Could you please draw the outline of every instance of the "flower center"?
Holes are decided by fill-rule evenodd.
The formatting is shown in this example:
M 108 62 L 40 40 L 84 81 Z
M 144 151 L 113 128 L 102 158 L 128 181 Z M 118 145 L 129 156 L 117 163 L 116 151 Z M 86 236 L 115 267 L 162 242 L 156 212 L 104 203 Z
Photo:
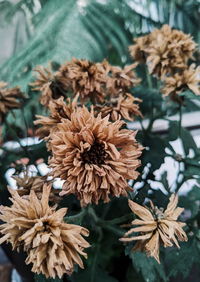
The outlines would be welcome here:
M 163 208 L 160 208 L 160 209 L 157 207 L 155 207 L 154 212 L 154 216 L 156 220 L 160 220 L 165 218 L 164 217 Z
M 65 96 L 65 92 L 62 85 L 59 81 L 58 81 L 55 80 L 51 82 L 50 87 L 50 88 L 52 92 L 52 97 L 53 99 L 57 99 L 63 96 Z
M 44 221 L 43 224 L 44 231 L 48 231 L 49 227 L 49 223 L 46 221 Z
M 107 156 L 107 154 L 105 150 L 105 145 L 101 143 L 102 144 L 95 142 L 90 148 L 90 149 L 82 153 L 82 160 L 84 163 L 91 164 L 101 165 L 105 163 L 104 162 Z

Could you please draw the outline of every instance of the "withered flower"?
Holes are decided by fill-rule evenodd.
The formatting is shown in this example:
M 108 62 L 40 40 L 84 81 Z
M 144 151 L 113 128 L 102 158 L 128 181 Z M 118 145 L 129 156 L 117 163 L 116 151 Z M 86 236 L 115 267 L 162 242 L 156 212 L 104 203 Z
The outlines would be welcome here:
M 71 101 L 70 97 L 69 99 L 68 97 L 66 101 L 64 101 L 64 97 L 60 97 L 59 99 L 55 100 L 51 100 L 49 103 L 49 107 L 50 115 L 48 116 L 44 116 L 36 115 L 37 120 L 33 122 L 36 125 L 42 125 L 42 127 L 37 130 L 37 135 L 41 138 L 45 138 L 43 139 L 48 140 L 50 132 L 54 131 L 56 127 L 56 125 L 62 121 L 62 119 L 70 119 L 72 113 L 75 108 L 77 107 L 78 95 Z
M 52 185 L 52 181 L 47 180 L 47 176 L 30 176 L 28 173 L 28 171 L 26 171 L 23 176 L 16 175 L 12 177 L 16 182 L 17 187 L 17 191 L 20 196 L 25 199 L 28 199 L 31 191 L 34 191 L 37 196 L 38 199 L 41 200 L 42 196 L 43 189 L 44 183 L 49 183 L 47 184 Z M 60 201 L 60 199 L 59 195 L 60 189 L 55 189 L 52 187 L 50 191 L 49 200 L 50 202 L 54 204 Z
M 64 180 L 62 195 L 69 194 L 76 194 L 80 200 L 82 207 L 92 202 L 97 204 L 100 199 L 107 203 L 110 199 L 110 196 L 114 196 L 127 195 L 127 191 L 132 190 L 127 183 L 127 179 L 136 179 L 139 173 L 136 170 L 140 163 L 138 158 L 141 154 L 142 149 L 135 139 L 136 132 L 124 129 L 120 129 L 124 122 L 119 120 L 113 123 L 109 121 L 109 116 L 102 118 L 100 113 L 96 118 L 94 115 L 93 108 L 90 112 L 86 107 L 75 109 L 71 116 L 71 120 L 63 120 L 57 126 L 56 133 L 51 134 L 50 145 L 53 155 L 49 165 L 54 169 L 52 173 L 54 177 L 59 177 Z
M 191 36 L 180 31 L 171 29 L 168 25 L 164 25 L 161 29 L 155 29 L 149 34 L 136 40 L 136 45 L 130 46 L 130 51 L 135 60 L 141 61 L 139 54 L 140 54 L 147 65 L 150 73 L 162 78 L 166 75 L 174 73 L 177 69 L 186 69 L 188 60 L 192 57 L 196 47 L 196 45 Z
M 164 80 L 164 86 L 161 91 L 165 95 L 176 95 L 184 91 L 185 90 L 189 89 L 197 95 L 200 95 L 200 67 L 195 68 L 195 67 L 196 66 L 192 65 L 187 69 L 186 69 L 182 72 L 174 74 L 173 76 L 167 77 Z
M 126 94 L 120 94 L 118 98 L 112 98 L 104 104 L 101 105 L 99 104 L 94 107 L 97 112 L 101 112 L 103 118 L 109 114 L 112 121 L 115 121 L 121 118 L 125 119 L 126 120 L 133 121 L 135 118 L 135 116 L 139 116 L 142 117 L 142 114 L 139 109 L 139 105 L 138 103 L 142 102 L 142 100 L 138 98 L 136 98 L 130 94 L 128 93 L 124 93 Z
M 135 60 L 136 61 L 140 63 L 145 63 L 146 61 L 146 57 L 147 55 L 145 51 L 148 47 L 150 43 L 151 39 L 149 34 L 147 35 L 136 38 L 133 39 L 134 43 L 133 45 L 129 46 L 129 50 L 131 55 Z
M 123 68 L 116 66 L 111 66 L 106 70 L 109 70 L 108 76 L 106 82 L 106 89 L 109 94 L 110 92 L 110 95 L 119 95 L 120 92 L 125 93 L 131 88 L 139 84 L 141 80 L 137 77 L 135 72 L 134 70 L 137 65 L 137 63 L 123 67 L 125 68 L 121 69 Z
M 37 80 L 29 84 L 33 86 L 33 90 L 39 91 L 41 92 L 40 101 L 40 102 L 43 106 L 48 107 L 51 100 L 61 98 L 59 97 L 66 96 L 65 91 L 66 90 L 64 85 L 58 80 L 57 76 L 48 69 L 43 67 L 44 66 L 40 66 L 35 69 L 35 70 L 38 74 Z
M 31 191 L 30 196 L 26 199 L 24 199 L 18 195 L 17 191 L 10 189 L 12 195 L 11 199 L 13 203 L 11 207 L 0 206 L 0 210 L 1 214 L 0 217 L 5 223 L 0 226 L 0 232 L 3 236 L 0 240 L 0 244 L 6 241 L 7 242 L 11 243 L 14 249 L 22 247 L 27 253 L 26 265 L 27 264 L 33 263 L 32 271 L 39 274 L 42 273 L 48 278 L 49 277 L 55 278 L 57 275 L 60 279 L 65 272 L 69 275 L 73 272 L 74 264 L 78 264 L 83 269 L 83 264 L 80 255 L 87 256 L 83 249 L 89 247 L 89 245 L 81 235 L 88 236 L 89 231 L 81 226 L 65 223 L 64 219 L 67 209 L 63 208 L 56 211 L 55 207 L 50 207 L 48 203 L 49 201 L 50 187 L 44 184 L 43 188 L 43 192 L 41 200 L 38 199 L 34 191 Z
M 58 77 L 60 82 L 65 85 L 69 85 L 74 95 L 79 94 L 81 99 L 84 101 L 89 98 L 93 102 L 99 101 L 103 101 L 104 91 L 103 93 L 102 84 L 105 84 L 106 74 L 105 69 L 101 63 L 94 63 L 87 60 L 81 60 L 74 58 L 70 61 L 60 67 L 58 74 Z
M 3 121 L 3 120 L 8 112 L 13 109 L 16 109 L 21 107 L 21 104 L 20 99 L 23 99 L 24 97 L 23 93 L 20 91 L 19 87 L 10 88 L 6 88 L 7 84 L 6 82 L 0 81 L 0 125 Z
M 132 228 L 123 235 L 125 236 L 119 240 L 126 242 L 138 241 L 132 250 L 137 251 L 137 250 L 146 252 L 147 256 L 154 257 L 160 264 L 159 255 L 159 249 L 161 244 L 165 247 L 171 247 L 174 243 L 179 249 L 179 245 L 177 239 L 181 241 L 187 241 L 187 236 L 182 228 L 186 224 L 178 221 L 177 219 L 184 209 L 177 206 L 178 202 L 178 196 L 174 194 L 170 197 L 168 205 L 164 212 L 163 209 L 159 209 L 151 203 L 151 209 L 142 206 L 130 200 L 129 201 L 129 206 L 131 209 L 140 219 L 136 219 L 131 222 L 130 226 L 138 226 Z M 131 235 L 134 233 L 138 234 L 135 236 Z

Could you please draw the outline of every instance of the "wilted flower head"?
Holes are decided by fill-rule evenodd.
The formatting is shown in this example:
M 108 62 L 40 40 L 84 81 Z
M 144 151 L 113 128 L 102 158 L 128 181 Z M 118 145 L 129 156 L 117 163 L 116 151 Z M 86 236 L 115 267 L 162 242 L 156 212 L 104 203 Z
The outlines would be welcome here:
M 56 134 L 51 133 L 50 145 L 53 155 L 49 165 L 54 169 L 52 173 L 54 177 L 59 177 L 64 180 L 62 195 L 69 194 L 76 194 L 80 200 L 83 206 L 93 202 L 97 204 L 100 199 L 107 203 L 110 199 L 110 196 L 114 196 L 127 195 L 127 191 L 131 190 L 127 183 L 127 179 L 136 179 L 139 173 L 136 170 L 140 163 L 139 157 L 142 149 L 135 139 L 136 132 L 124 129 L 120 129 L 124 122 L 119 120 L 113 123 L 109 122 L 109 116 L 102 118 L 100 114 L 95 118 L 93 110 L 89 111 L 86 107 L 78 108 L 71 114 L 71 120 L 63 120 L 57 126 Z
M 42 127 L 37 130 L 37 134 L 42 138 L 47 139 L 49 138 L 49 134 L 55 130 L 57 124 L 61 122 L 63 118 L 64 119 L 70 119 L 73 111 L 77 106 L 78 95 L 71 101 L 70 97 L 69 99 L 68 97 L 66 101 L 64 101 L 64 97 L 62 97 L 56 100 L 51 100 L 49 103 L 49 109 L 50 115 L 48 116 L 42 116 L 38 115 L 35 117 L 39 118 L 33 123 L 36 125 L 42 125 Z
M 24 98 L 24 96 L 22 92 L 20 91 L 19 87 L 10 88 L 6 88 L 7 84 L 6 82 L 0 81 L 0 124 L 1 124 L 6 115 L 10 110 L 20 108 L 21 106 L 21 104 L 20 99 Z
M 147 255 L 154 257 L 160 264 L 159 255 L 159 249 L 161 244 L 165 247 L 171 247 L 174 243 L 178 248 L 179 246 L 177 239 L 181 241 L 187 241 L 187 236 L 182 228 L 186 224 L 178 221 L 177 219 L 184 209 L 179 207 L 177 207 L 178 199 L 177 195 L 173 194 L 170 198 L 168 205 L 165 211 L 154 206 L 151 201 L 151 209 L 148 209 L 130 200 L 129 201 L 129 206 L 131 209 L 140 219 L 136 219 L 131 222 L 131 225 L 136 226 L 132 228 L 123 235 L 125 236 L 119 240 L 126 242 L 138 241 L 132 250 L 137 251 L 137 250 L 146 252 Z M 139 235 L 133 236 L 132 234 L 136 233 Z
M 42 197 L 44 183 L 49 183 L 47 184 L 52 185 L 52 181 L 47 180 L 47 176 L 30 176 L 27 169 L 27 171 L 25 171 L 23 176 L 16 175 L 12 177 L 16 182 L 17 187 L 17 191 L 20 196 L 25 199 L 28 199 L 31 191 L 34 191 L 37 196 L 37 197 L 40 201 Z M 60 201 L 60 199 L 59 195 L 60 189 L 55 189 L 52 187 L 50 191 L 49 200 L 50 202 L 54 204 Z
M 196 66 L 192 65 L 187 69 L 186 69 L 181 72 L 174 74 L 173 76 L 167 77 L 164 80 L 164 86 L 161 90 L 163 94 L 167 96 L 168 95 L 173 96 L 178 94 L 188 89 L 195 93 L 196 95 L 200 95 L 200 67 L 195 68 L 195 67 Z
M 105 83 L 105 77 L 106 73 L 105 69 L 101 63 L 94 63 L 87 60 L 80 60 L 75 58 L 60 67 L 58 74 L 58 77 L 62 84 L 69 86 L 74 95 L 79 94 L 81 99 L 84 101 L 89 98 L 92 102 L 101 101 L 103 100 L 104 93 L 102 88 L 102 84 Z
M 138 116 L 142 117 L 142 115 L 139 109 L 139 105 L 138 103 L 142 102 L 142 100 L 138 98 L 136 98 L 130 94 L 128 93 L 124 93 L 126 94 L 121 94 L 116 98 L 112 98 L 105 103 L 101 105 L 101 104 L 96 105 L 95 108 L 96 111 L 101 113 L 103 118 L 109 114 L 112 121 L 115 121 L 121 118 L 125 119 L 126 120 L 132 121 L 134 120 L 136 116 Z
M 64 85 L 58 80 L 57 76 L 48 69 L 41 66 L 40 66 L 35 69 L 35 70 L 38 74 L 37 80 L 29 85 L 33 86 L 33 90 L 39 91 L 41 92 L 40 103 L 46 107 L 48 107 L 51 100 L 57 99 L 63 96 L 66 96 L 65 91 L 66 89 Z
M 145 61 L 148 67 L 150 73 L 155 75 L 159 77 L 162 77 L 168 74 L 173 74 L 176 69 L 184 69 L 187 65 L 188 60 L 192 57 L 196 47 L 196 45 L 191 36 L 186 34 L 181 31 L 177 30 L 172 30 L 168 25 L 164 25 L 161 29 L 155 29 L 149 34 L 136 40 L 136 44 L 130 47 L 130 51 L 135 60 L 141 61 L 141 57 Z
M 30 196 L 26 199 L 21 198 L 16 191 L 10 190 L 12 197 L 13 206 L 9 207 L 0 206 L 0 210 L 1 214 L 0 217 L 5 223 L 0 226 L 0 232 L 3 236 L 0 240 L 0 244 L 6 241 L 11 243 L 14 249 L 21 247 L 26 251 L 28 255 L 26 260 L 26 264 L 33 263 L 32 271 L 39 274 L 40 273 L 44 274 L 47 278 L 51 277 L 55 278 L 57 276 L 61 278 L 64 273 L 71 274 L 74 268 L 74 264 L 77 264 L 83 268 L 83 264 L 80 255 L 87 256 L 82 250 L 90 246 L 81 235 L 88 236 L 88 230 L 78 225 L 68 224 L 64 222 L 64 217 L 66 213 L 67 209 L 63 208 L 56 211 L 55 208 L 50 207 L 48 203 L 49 201 L 50 188 L 45 184 L 41 200 L 38 199 L 34 191 L 31 191 Z
M 137 63 L 123 67 L 125 68 L 121 69 L 123 68 L 116 66 L 111 66 L 109 65 L 107 69 L 108 75 L 106 82 L 106 88 L 107 92 L 111 95 L 119 95 L 119 93 L 125 93 L 131 88 L 135 86 L 140 83 L 141 80 L 137 77 L 135 72 L 134 70 L 137 65 Z
M 146 61 L 146 56 L 147 56 L 145 52 L 146 48 L 148 48 L 148 47 L 150 43 L 150 36 L 149 34 L 147 35 L 136 38 L 133 40 L 135 44 L 130 46 L 129 49 L 131 55 L 137 62 L 141 63 L 145 63 Z

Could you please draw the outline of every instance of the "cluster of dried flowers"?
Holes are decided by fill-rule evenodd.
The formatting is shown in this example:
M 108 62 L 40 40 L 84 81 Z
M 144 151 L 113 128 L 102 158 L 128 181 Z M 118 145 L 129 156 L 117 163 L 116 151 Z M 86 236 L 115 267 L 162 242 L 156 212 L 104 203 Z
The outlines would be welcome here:
M 177 239 L 181 241 L 187 241 L 187 236 L 182 228 L 186 224 L 178 221 L 177 220 L 179 216 L 183 211 L 183 208 L 177 207 L 178 201 L 178 195 L 172 194 L 169 200 L 168 206 L 164 212 L 163 209 L 159 209 L 151 202 L 151 209 L 142 206 L 130 200 L 129 201 L 129 206 L 133 213 L 141 219 L 136 219 L 131 222 L 130 226 L 137 226 L 132 228 L 123 235 L 125 236 L 119 240 L 126 242 L 138 241 L 135 245 L 133 249 L 135 251 L 145 251 L 147 255 L 154 257 L 160 264 L 159 253 L 160 245 L 163 245 L 165 247 L 171 247 L 174 243 L 178 248 L 179 246 Z M 139 234 L 135 236 L 132 236 L 133 233 Z
M 6 88 L 7 84 L 6 82 L 0 81 L 0 125 L 3 122 L 6 115 L 10 110 L 20 108 L 21 106 L 21 102 L 20 100 L 24 98 L 24 96 L 22 92 L 20 91 L 19 87 L 10 88 Z
M 39 75 L 36 81 L 31 84 L 34 90 L 39 90 L 42 94 L 40 100 L 41 104 L 48 108 L 52 107 L 51 102 L 63 97 L 72 96 L 79 96 L 81 103 L 90 101 L 94 105 L 96 113 L 102 112 L 105 116 L 109 110 L 111 119 L 115 121 L 119 117 L 130 120 L 134 120 L 135 116 L 142 116 L 141 112 L 140 112 L 138 103 L 142 102 L 141 100 L 132 96 L 129 92 L 130 88 L 134 87 L 140 83 L 140 79 L 136 75 L 134 70 L 137 64 L 128 65 L 123 68 L 111 66 L 105 59 L 102 63 L 96 63 L 85 60 L 72 59 L 71 61 L 61 65 L 57 72 L 53 73 L 47 69 L 41 67 L 35 68 Z
M 186 34 L 181 31 L 173 29 L 168 25 L 164 25 L 161 29 L 156 29 L 144 36 L 134 39 L 134 45 L 130 46 L 130 53 L 135 60 L 141 63 L 145 63 L 147 66 L 150 74 L 152 74 L 163 81 L 164 85 L 162 91 L 163 94 L 171 97 L 175 101 L 181 103 L 181 98 L 177 99 L 178 94 L 187 89 L 189 89 L 199 96 L 200 94 L 200 68 L 195 66 L 195 64 L 190 65 L 190 61 L 194 59 L 193 55 L 196 50 L 196 44 L 190 35 Z
M 143 117 L 139 106 L 142 101 L 130 94 L 130 89 L 139 84 L 140 80 L 136 75 L 135 70 L 137 63 L 121 68 L 112 66 L 106 61 L 95 63 L 85 60 L 73 59 L 64 64 L 54 73 L 46 68 L 40 67 L 36 69 L 38 76 L 37 80 L 32 83 L 33 89 L 41 92 L 40 103 L 48 109 L 49 116 L 38 116 L 34 124 L 42 126 L 37 130 L 38 136 L 47 142 L 47 147 L 51 154 L 49 162 L 53 179 L 60 177 L 64 182 L 60 196 L 75 194 L 80 201 L 82 208 L 91 203 L 98 204 L 100 200 L 108 203 L 112 197 L 127 196 L 127 192 L 132 190 L 127 180 L 136 180 L 139 174 L 137 169 L 140 165 L 140 158 L 143 148 L 136 140 L 136 132 L 124 128 L 125 123 L 123 119 L 133 121 L 136 116 Z M 28 255 L 26 262 L 34 264 L 32 270 L 37 273 L 42 273 L 47 277 L 61 277 L 65 272 L 69 275 L 73 272 L 74 264 L 83 265 L 80 255 L 87 256 L 83 249 L 90 246 L 81 235 L 87 236 L 90 232 L 81 226 L 64 223 L 64 218 L 67 208 L 56 210 L 57 206 L 49 206 L 60 200 L 57 190 L 53 188 L 52 181 L 48 181 L 47 177 L 23 175 L 24 177 L 14 176 L 18 189 L 14 191 L 10 189 L 12 203 L 12 207 L 0 207 L 0 217 L 5 223 L 0 226 L 0 232 L 3 236 L 0 243 L 6 241 L 11 243 L 14 249 L 24 249 Z M 164 81 L 165 85 L 162 90 L 165 95 L 176 95 L 186 88 L 191 89 L 194 93 L 199 94 L 199 69 L 192 65 L 188 68 L 188 61 L 191 59 L 196 46 L 191 37 L 177 30 L 173 30 L 165 25 L 160 30 L 156 29 L 148 35 L 135 39 L 135 44 L 130 47 L 131 54 L 136 61 L 146 63 L 150 73 Z M 182 228 L 184 224 L 176 220 L 183 209 L 177 207 L 178 196 L 172 195 L 169 204 L 164 212 L 151 204 L 150 210 L 129 200 L 130 209 L 141 219 L 136 219 L 130 224 L 137 227 L 131 228 L 120 240 L 124 242 L 137 241 L 134 250 L 145 251 L 148 256 L 153 256 L 159 262 L 159 246 L 169 247 L 174 243 L 179 246 L 177 240 L 186 241 L 187 237 Z M 5 84 L 0 83 L 0 124 L 9 109 L 21 107 L 18 99 L 23 97 L 18 88 L 4 89 Z M 88 108 L 82 104 L 88 102 L 93 105 Z M 128 237 L 133 233 L 139 233 L 133 237 Z

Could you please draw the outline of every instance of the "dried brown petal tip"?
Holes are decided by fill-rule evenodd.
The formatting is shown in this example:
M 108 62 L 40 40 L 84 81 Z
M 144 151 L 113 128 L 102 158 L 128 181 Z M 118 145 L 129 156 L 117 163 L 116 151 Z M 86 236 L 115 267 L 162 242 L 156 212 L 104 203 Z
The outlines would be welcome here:
M 174 194 L 170 197 L 168 205 L 164 212 L 162 208 L 158 209 L 151 201 L 151 209 L 148 209 L 130 200 L 129 201 L 129 206 L 131 209 L 140 219 L 136 219 L 131 222 L 132 227 L 129 231 L 125 233 L 123 238 L 120 239 L 121 241 L 126 242 L 137 241 L 133 249 L 135 251 L 142 251 L 146 252 L 147 256 L 153 256 L 160 264 L 159 253 L 159 249 L 161 244 L 165 247 L 171 247 L 174 243 L 178 248 L 179 246 L 177 239 L 180 241 L 187 241 L 187 236 L 182 228 L 185 224 L 176 220 L 183 211 L 183 208 L 177 207 L 178 201 L 178 196 Z M 138 235 L 134 237 L 134 233 L 138 233 Z
M 23 93 L 20 91 L 19 87 L 10 88 L 6 88 L 7 84 L 6 82 L 0 81 L 0 124 L 1 124 L 6 115 L 10 110 L 19 108 L 21 107 L 21 103 L 20 99 L 23 99 L 24 97 Z
M 33 190 L 27 199 L 20 197 L 17 191 L 10 189 L 12 203 L 13 203 L 11 207 L 0 207 L 0 219 L 6 222 L 0 226 L 0 232 L 3 236 L 0 240 L 0 244 L 6 241 L 12 244 L 13 248 L 14 249 L 22 247 L 27 253 L 26 264 L 32 264 L 32 271 L 39 274 L 42 273 L 48 278 L 49 277 L 55 278 L 57 275 L 60 279 L 65 272 L 69 275 L 74 271 L 74 264 L 78 264 L 83 269 L 83 263 L 80 255 L 87 256 L 83 249 L 89 247 L 88 243 L 82 236 L 88 236 L 89 231 L 81 226 L 65 223 L 64 219 L 67 209 L 63 208 L 56 211 L 55 207 L 50 207 L 48 203 L 51 187 L 47 185 L 44 185 L 41 199 L 40 201 Z
M 64 119 L 57 126 L 56 133 L 52 133 L 50 137 L 50 147 L 52 151 L 52 158 L 49 165 L 54 169 L 52 173 L 54 177 L 59 177 L 65 181 L 61 195 L 76 194 L 80 200 L 83 206 L 93 202 L 97 204 L 101 198 L 105 202 L 109 201 L 111 196 L 115 196 L 126 195 L 130 188 L 126 179 L 136 179 L 139 173 L 135 170 L 140 166 L 139 156 L 141 155 L 142 149 L 135 139 L 136 132 L 124 129 L 120 129 L 124 122 L 119 120 L 113 123 L 109 121 L 109 117 L 102 118 L 100 114 L 95 118 L 93 110 L 89 111 L 86 107 L 78 107 L 71 115 L 71 120 Z

